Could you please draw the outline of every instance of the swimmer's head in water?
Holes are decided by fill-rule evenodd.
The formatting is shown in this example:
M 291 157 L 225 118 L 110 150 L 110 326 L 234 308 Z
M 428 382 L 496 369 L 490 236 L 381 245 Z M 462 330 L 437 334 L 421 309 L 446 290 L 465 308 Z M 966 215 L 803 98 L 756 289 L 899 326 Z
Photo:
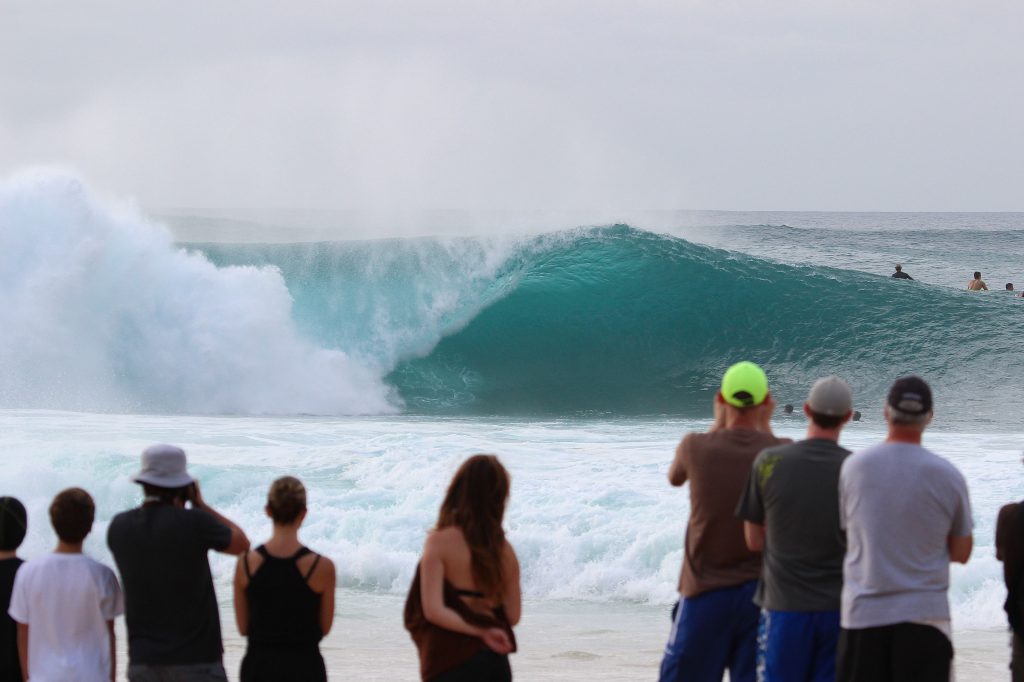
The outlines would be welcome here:
M 974 274 L 974 279 L 980 279 L 981 277 L 981 272 L 979 271 L 975 271 Z
M 794 408 L 792 404 L 786 404 L 783 409 L 785 414 L 792 414 L 794 410 Z
M 768 394 L 768 382 L 764 371 L 757 365 L 748 361 L 742 361 L 731 366 L 724 374 L 721 386 L 721 395 L 726 402 L 734 407 L 741 408 L 756 406 L 763 403 Z
M 902 264 L 898 263 L 896 264 L 895 265 L 895 270 L 899 272 L 900 271 L 902 271 Z
M 853 421 L 860 421 L 861 417 L 861 412 L 859 411 L 854 411 L 853 414 L 853 418 L 852 416 Z
M 1014 290 L 1014 286 L 1012 283 L 1008 283 L 1005 285 L 1005 289 L 1008 291 L 1012 291 Z

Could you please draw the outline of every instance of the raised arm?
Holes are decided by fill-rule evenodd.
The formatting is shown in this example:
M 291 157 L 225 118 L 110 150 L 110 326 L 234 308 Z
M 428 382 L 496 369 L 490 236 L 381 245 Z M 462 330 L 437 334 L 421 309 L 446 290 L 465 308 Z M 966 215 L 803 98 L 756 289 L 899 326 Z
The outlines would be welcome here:
M 227 547 L 219 551 L 226 554 L 237 556 L 249 550 L 250 543 L 244 531 L 235 523 L 222 515 L 213 508 L 207 504 L 201 493 L 198 481 L 193 484 L 190 500 L 195 508 L 203 510 L 212 516 L 218 521 L 229 528 L 231 532 L 231 538 Z
M 676 448 L 674 458 L 668 471 L 668 480 L 672 486 L 681 486 L 686 482 L 687 478 L 684 461 L 684 444 L 687 442 L 685 437 Z

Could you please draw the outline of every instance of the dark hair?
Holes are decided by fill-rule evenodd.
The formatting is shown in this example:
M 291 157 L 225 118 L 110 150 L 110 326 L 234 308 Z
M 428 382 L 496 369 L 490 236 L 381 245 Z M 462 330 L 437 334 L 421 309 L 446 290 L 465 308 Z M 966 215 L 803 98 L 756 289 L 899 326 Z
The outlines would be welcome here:
M 274 522 L 278 524 L 292 524 L 307 507 L 307 501 L 306 490 L 300 480 L 291 476 L 285 476 L 274 481 L 271 486 L 268 495 L 267 507 Z
M 27 530 L 27 513 L 23 504 L 17 498 L 4 496 L 0 498 L 0 551 L 11 551 L 16 549 L 23 543 Z
M 841 425 L 844 421 L 845 415 L 835 416 L 817 413 L 812 410 L 809 410 L 811 421 L 818 427 L 826 429 L 834 429 Z
M 975 279 L 979 279 L 981 276 L 981 272 L 979 271 L 975 271 L 974 273 L 974 277 Z
M 95 513 L 95 504 L 89 493 L 80 488 L 69 488 L 59 493 L 54 499 L 49 510 L 51 522 L 60 540 L 73 544 L 82 542 L 92 529 Z
M 1005 289 L 1007 290 L 1011 290 L 1013 289 L 1013 285 L 1012 283 L 1008 283 L 1005 285 Z
M 166 488 L 146 483 L 142 483 L 144 494 L 148 497 L 158 497 L 160 501 L 168 504 L 172 504 L 179 500 L 184 501 L 188 499 L 189 494 L 189 490 L 192 484 L 185 486 L 174 488 Z
M 502 522 L 510 486 L 509 475 L 495 455 L 474 455 L 465 461 L 453 477 L 440 510 L 437 525 L 438 530 L 456 525 L 461 529 L 471 553 L 471 570 L 478 589 L 489 595 L 502 596 L 504 581 L 502 555 L 505 544 L 505 537 Z

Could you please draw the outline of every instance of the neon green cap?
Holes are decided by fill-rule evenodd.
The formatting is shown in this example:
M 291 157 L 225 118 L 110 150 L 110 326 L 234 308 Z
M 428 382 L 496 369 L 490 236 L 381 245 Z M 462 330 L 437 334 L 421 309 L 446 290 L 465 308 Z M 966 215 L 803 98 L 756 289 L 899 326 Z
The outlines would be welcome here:
M 722 396 L 727 403 L 740 408 L 760 405 L 765 399 L 768 393 L 768 380 L 763 370 L 757 365 L 748 361 L 742 361 L 731 366 L 723 376 L 721 387 Z

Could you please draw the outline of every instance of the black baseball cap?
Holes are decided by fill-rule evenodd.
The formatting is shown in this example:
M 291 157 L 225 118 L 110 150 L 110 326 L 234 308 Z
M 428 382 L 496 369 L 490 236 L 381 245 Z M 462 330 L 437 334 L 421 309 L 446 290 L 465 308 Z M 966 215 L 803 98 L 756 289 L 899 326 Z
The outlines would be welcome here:
M 890 407 L 904 414 L 914 416 L 922 415 L 932 411 L 933 405 L 932 393 L 928 384 L 918 376 L 906 376 L 896 380 L 889 391 L 887 402 Z

